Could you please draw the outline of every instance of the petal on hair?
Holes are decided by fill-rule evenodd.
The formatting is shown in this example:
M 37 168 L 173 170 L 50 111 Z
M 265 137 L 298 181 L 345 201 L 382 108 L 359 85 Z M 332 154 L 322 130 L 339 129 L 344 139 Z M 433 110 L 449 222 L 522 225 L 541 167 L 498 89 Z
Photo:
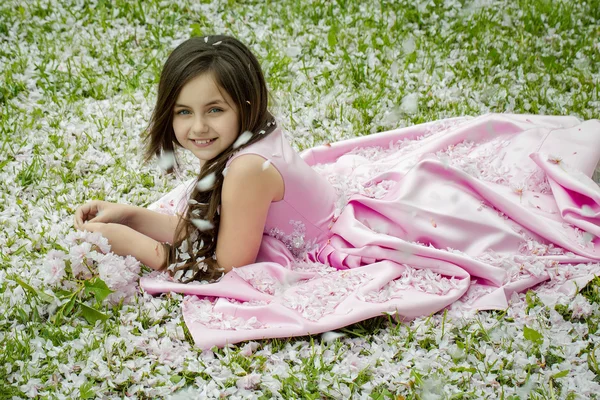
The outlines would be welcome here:
M 213 42 L 213 46 L 216 46 L 221 44 L 222 42 L 223 41 L 219 41 L 214 43 Z
M 271 164 L 271 160 L 269 160 L 267 159 L 262 165 L 262 170 L 265 171 Z
M 190 269 L 186 271 L 185 274 L 184 278 L 187 280 L 191 279 L 193 277 L 194 273 L 194 271 Z
M 204 42 L 207 43 L 208 41 L 208 36 L 204 37 Z
M 239 136 L 235 142 L 234 141 L 233 148 L 235 149 L 247 143 L 252 137 L 252 132 L 248 131 L 245 131 Z
M 184 273 L 184 271 L 183 270 L 179 270 L 176 272 L 175 273 L 173 277 L 174 279 L 180 281 Z
M 164 151 L 161 155 L 158 160 L 158 164 L 160 168 L 164 170 L 168 170 L 174 166 L 175 160 L 174 153 L 171 151 Z
M 212 188 L 216 180 L 214 171 L 211 173 L 207 175 L 197 183 L 196 188 L 200 191 L 206 191 Z
M 205 231 L 214 228 L 214 226 L 210 221 L 199 219 L 191 219 L 191 222 L 201 231 Z
M 188 204 L 194 205 L 199 203 L 197 201 L 193 199 L 189 199 L 188 202 Z

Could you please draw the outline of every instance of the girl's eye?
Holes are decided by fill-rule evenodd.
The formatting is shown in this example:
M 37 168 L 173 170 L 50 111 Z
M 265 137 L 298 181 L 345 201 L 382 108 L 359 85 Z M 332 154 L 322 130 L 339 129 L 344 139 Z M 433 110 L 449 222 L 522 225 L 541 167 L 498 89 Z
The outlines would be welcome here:
M 223 111 L 222 109 L 218 108 L 211 108 L 209 111 L 209 113 L 215 113 Z
M 188 112 L 189 114 L 189 110 L 180 110 L 175 113 L 178 115 L 187 115 Z

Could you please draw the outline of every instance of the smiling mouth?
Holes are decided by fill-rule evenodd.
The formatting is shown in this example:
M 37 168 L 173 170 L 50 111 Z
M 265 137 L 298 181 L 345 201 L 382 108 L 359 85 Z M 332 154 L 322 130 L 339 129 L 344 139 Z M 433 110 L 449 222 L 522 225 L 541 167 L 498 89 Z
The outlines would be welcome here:
M 197 145 L 205 145 L 211 143 L 217 139 L 215 138 L 211 139 L 199 140 L 191 140 Z

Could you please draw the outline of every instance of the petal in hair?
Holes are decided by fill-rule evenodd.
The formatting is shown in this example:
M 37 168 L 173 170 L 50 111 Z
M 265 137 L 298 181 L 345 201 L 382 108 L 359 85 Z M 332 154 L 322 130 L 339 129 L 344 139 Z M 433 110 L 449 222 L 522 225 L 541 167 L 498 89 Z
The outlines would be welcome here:
M 214 226 L 210 221 L 199 219 L 191 219 L 191 221 L 200 231 L 204 231 L 209 230 L 214 228 Z
M 213 187 L 216 180 L 214 172 L 207 175 L 197 183 L 196 188 L 200 191 L 206 191 L 212 188 Z
M 236 149 L 241 146 L 247 143 L 252 137 L 252 132 L 248 131 L 246 131 L 241 134 L 233 144 L 233 148 Z

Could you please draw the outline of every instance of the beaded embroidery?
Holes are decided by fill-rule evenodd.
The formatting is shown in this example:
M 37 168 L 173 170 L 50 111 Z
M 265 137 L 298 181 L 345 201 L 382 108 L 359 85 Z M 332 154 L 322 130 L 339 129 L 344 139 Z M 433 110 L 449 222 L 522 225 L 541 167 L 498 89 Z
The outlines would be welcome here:
M 306 253 L 312 250 L 317 246 L 317 242 L 316 238 L 306 242 L 305 240 L 306 228 L 303 222 L 301 221 L 290 220 L 289 222 L 293 227 L 293 231 L 291 234 L 287 234 L 279 228 L 273 228 L 268 231 L 268 235 L 273 237 L 285 244 L 287 248 L 291 251 L 295 258 L 302 259 L 305 257 Z

